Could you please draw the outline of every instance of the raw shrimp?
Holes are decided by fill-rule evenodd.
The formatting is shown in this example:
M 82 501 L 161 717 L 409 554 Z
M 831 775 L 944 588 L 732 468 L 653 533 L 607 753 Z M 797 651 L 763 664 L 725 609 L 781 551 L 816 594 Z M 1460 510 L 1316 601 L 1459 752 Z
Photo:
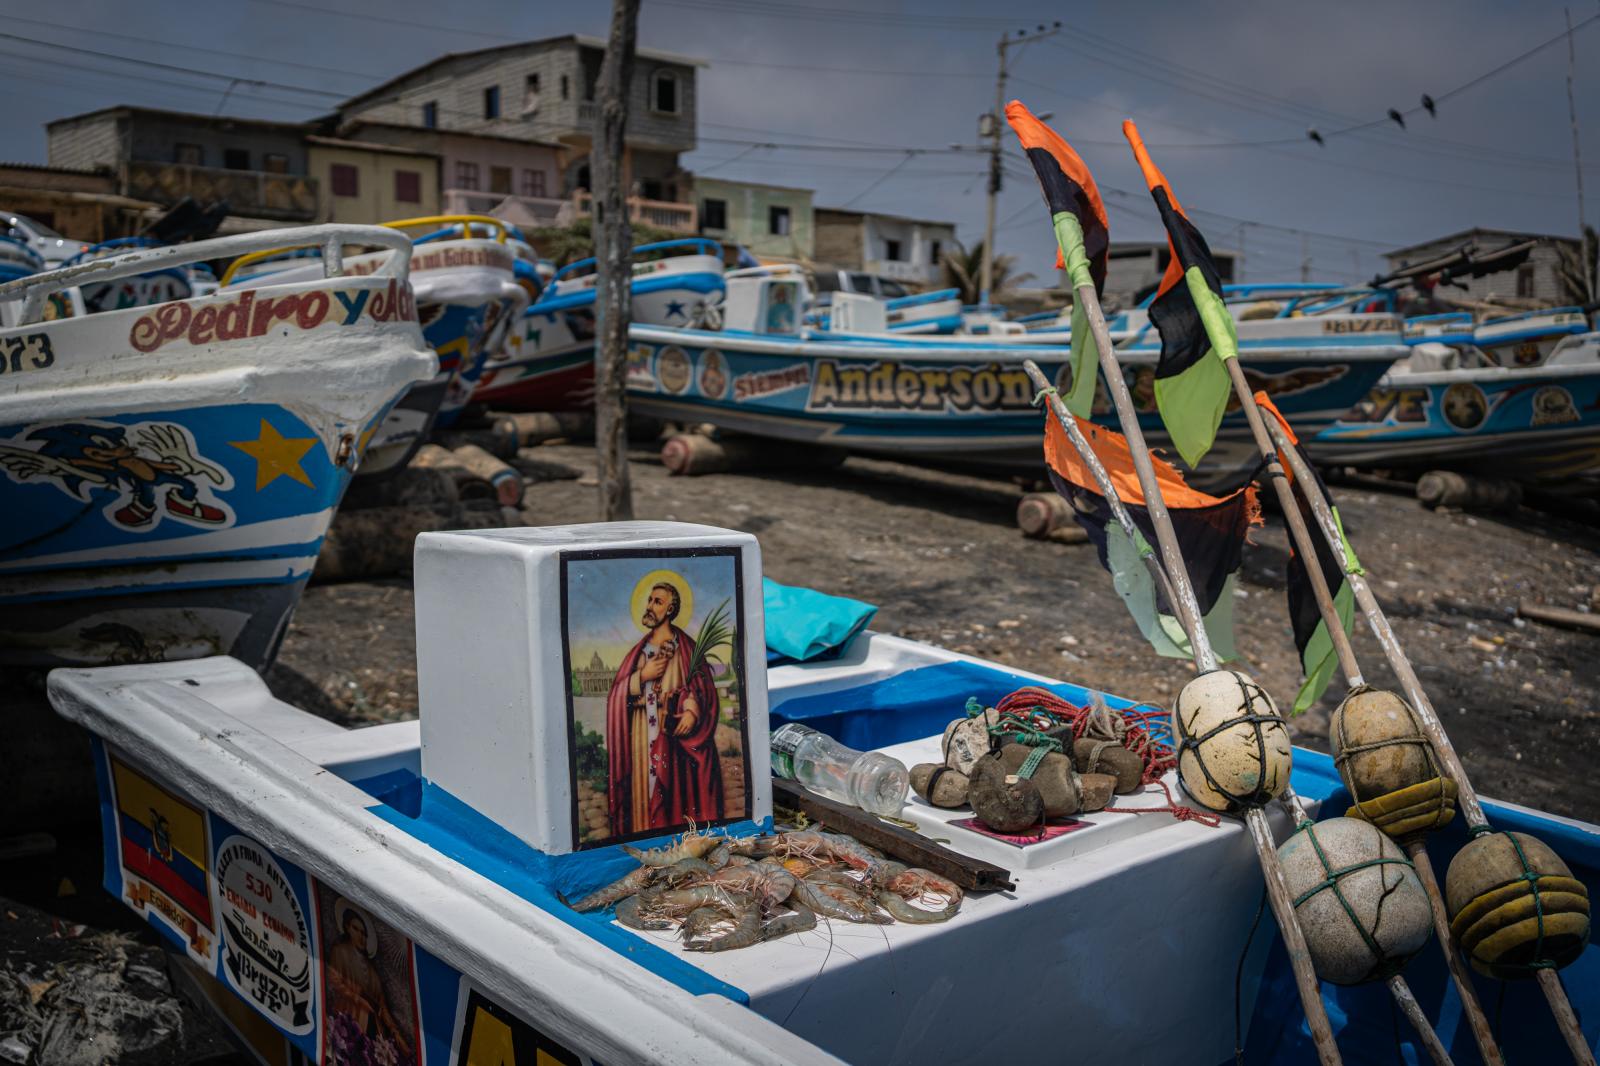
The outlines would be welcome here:
M 917 899 L 926 893 L 935 893 L 958 907 L 964 897 L 960 887 L 950 880 L 925 869 L 910 868 L 886 882 L 885 888 L 907 900 Z
M 861 879 L 840 866 L 828 865 L 813 868 L 803 879 L 814 884 L 828 884 L 840 886 L 852 889 L 859 889 L 861 885 Z
M 725 837 L 708 833 L 695 834 L 688 832 L 668 845 L 660 848 L 644 851 L 623 844 L 621 850 L 646 866 L 655 867 L 670 866 L 686 858 L 700 858 L 713 850 L 725 841 Z
M 725 867 L 731 858 L 731 849 L 728 841 L 724 840 L 706 855 L 706 861 L 713 870 Z
M 587 912 L 603 909 L 625 897 L 634 895 L 649 885 L 655 871 L 648 867 L 639 867 L 616 881 L 569 905 L 577 912 Z
M 616 905 L 615 915 L 618 922 L 625 926 L 640 930 L 666 930 L 672 928 L 673 923 L 670 918 L 641 912 L 640 896 L 634 895 L 626 898 Z
M 733 891 L 750 893 L 756 896 L 764 908 L 769 910 L 789 897 L 794 887 L 795 877 L 780 866 L 766 862 L 759 862 L 748 866 L 725 868 L 706 877 L 703 883 L 722 886 Z
M 761 940 L 771 940 L 795 933 L 814 929 L 817 923 L 816 913 L 802 906 L 798 909 L 782 911 L 770 919 L 761 927 Z
M 686 858 L 666 867 L 640 867 L 648 870 L 653 874 L 652 883 L 661 884 L 678 885 L 690 879 L 707 875 L 713 872 L 714 868 L 711 864 L 703 860 L 694 858 Z
M 641 903 L 670 916 L 682 916 L 700 907 L 727 903 L 737 895 L 721 885 L 704 883 L 682 888 L 653 888 L 641 893 Z
M 846 921 L 863 924 L 888 924 L 891 919 L 877 911 L 875 906 L 862 899 L 856 892 L 839 886 L 800 881 L 794 886 L 794 897 L 807 908 L 822 917 L 839 918 Z
M 776 843 L 781 837 L 764 833 L 760 835 L 732 838 L 727 841 L 731 855 L 755 858 L 763 858 L 772 854 Z
M 928 910 L 915 906 L 897 894 L 886 889 L 879 889 L 876 894 L 877 903 L 896 921 L 909 924 L 927 924 L 943 922 L 953 917 L 960 907 L 960 900 L 956 899 L 940 910 Z
M 760 941 L 762 928 L 760 908 L 754 900 L 747 897 L 737 897 L 728 911 L 733 920 L 732 930 L 719 936 L 701 935 L 685 940 L 684 949 L 691 951 L 719 951 L 747 947 Z

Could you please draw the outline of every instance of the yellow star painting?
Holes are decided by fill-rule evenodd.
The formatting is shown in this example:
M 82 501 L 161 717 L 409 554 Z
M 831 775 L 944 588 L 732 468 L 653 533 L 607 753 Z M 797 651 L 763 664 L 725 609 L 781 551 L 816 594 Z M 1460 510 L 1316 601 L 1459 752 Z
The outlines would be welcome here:
M 317 438 L 286 438 L 266 420 L 262 418 L 257 439 L 248 441 L 228 442 L 234 447 L 253 457 L 257 463 L 255 488 L 258 492 L 281 476 L 286 476 L 309 487 L 314 487 L 312 480 L 300 465 L 300 461 L 317 442 Z

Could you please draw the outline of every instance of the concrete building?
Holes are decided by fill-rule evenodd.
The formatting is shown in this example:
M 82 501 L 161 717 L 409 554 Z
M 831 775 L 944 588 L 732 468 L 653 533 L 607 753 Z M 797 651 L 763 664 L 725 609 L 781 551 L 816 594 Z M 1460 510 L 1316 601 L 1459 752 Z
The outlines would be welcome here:
M 449 214 L 488 214 L 524 226 L 554 225 L 573 212 L 572 204 L 560 195 L 562 162 L 566 148 L 558 143 L 487 134 L 357 121 L 341 126 L 341 134 L 370 143 L 382 143 L 432 156 L 436 161 L 439 210 Z
M 955 246 L 956 227 L 951 223 L 906 218 L 887 214 L 818 207 L 815 211 L 815 259 L 820 263 L 851 270 L 858 270 L 918 286 L 936 285 L 941 277 L 940 260 L 943 252 Z
M 1137 300 L 1158 285 L 1171 258 L 1169 244 L 1165 241 L 1152 242 L 1112 242 L 1108 252 L 1107 277 L 1104 294 L 1106 302 L 1121 308 L 1133 306 Z M 1212 247 L 1212 252 L 1222 283 L 1227 284 L 1234 282 L 1242 265 L 1242 257 L 1234 251 Z M 1060 271 L 1060 288 L 1071 291 L 1070 279 L 1065 271 Z
M 308 170 L 319 186 L 318 221 L 370 224 L 440 213 L 439 155 L 395 146 L 311 135 L 306 136 Z
M 226 200 L 232 213 L 226 231 L 314 221 L 319 210 L 317 181 L 310 177 L 306 127 L 300 124 L 208 116 L 143 108 L 119 106 L 57 120 L 46 125 L 50 166 L 77 170 L 102 169 L 114 175 L 116 194 L 168 207 L 188 197 L 205 206 Z
M 21 214 L 78 242 L 93 243 L 138 233 L 148 219 L 161 210 L 156 204 L 119 195 L 116 175 L 106 169 L 82 170 L 41 165 L 0 163 L 0 210 Z
M 700 233 L 724 243 L 744 245 L 754 255 L 763 259 L 810 260 L 815 256 L 813 190 L 756 183 L 697 177 L 694 181 L 695 205 L 699 213 Z
M 338 110 L 339 129 L 358 123 L 480 134 L 542 147 L 561 145 L 559 187 L 549 187 L 543 196 L 571 200 L 576 214 L 587 213 L 591 173 L 588 159 L 596 113 L 596 86 L 606 43 L 598 38 L 571 35 L 442 56 L 345 102 Z M 649 49 L 639 49 L 631 89 L 623 166 L 632 218 L 666 228 L 692 233 L 697 225 L 687 177 L 679 165 L 679 155 L 696 147 L 696 71 L 704 61 Z M 445 149 L 443 198 L 450 204 L 453 192 L 492 192 L 492 176 L 480 170 L 477 187 L 469 187 L 470 171 L 455 172 L 455 158 Z M 507 167 L 515 190 L 525 168 L 537 172 L 539 166 L 517 160 L 492 165 Z
M 1573 295 L 1567 292 L 1559 274 L 1564 253 L 1575 263 L 1579 262 L 1580 242 L 1574 238 L 1476 227 L 1471 229 L 1385 253 L 1384 257 L 1391 271 L 1431 261 L 1471 245 L 1480 254 L 1529 240 L 1538 242 L 1524 263 L 1514 269 L 1479 278 L 1462 278 L 1456 284 L 1465 286 L 1465 291 L 1452 285 L 1448 292 L 1452 299 L 1497 300 L 1534 306 L 1552 306 L 1573 302 Z

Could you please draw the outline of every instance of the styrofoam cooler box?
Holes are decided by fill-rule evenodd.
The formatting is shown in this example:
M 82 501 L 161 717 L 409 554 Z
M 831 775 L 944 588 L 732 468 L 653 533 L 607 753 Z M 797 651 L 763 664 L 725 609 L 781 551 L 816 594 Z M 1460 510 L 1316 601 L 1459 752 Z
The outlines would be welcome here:
M 422 775 L 541 851 L 557 854 L 771 815 L 769 735 L 760 549 L 752 535 L 709 526 L 664 522 L 621 522 L 549 527 L 422 534 L 414 551 Z

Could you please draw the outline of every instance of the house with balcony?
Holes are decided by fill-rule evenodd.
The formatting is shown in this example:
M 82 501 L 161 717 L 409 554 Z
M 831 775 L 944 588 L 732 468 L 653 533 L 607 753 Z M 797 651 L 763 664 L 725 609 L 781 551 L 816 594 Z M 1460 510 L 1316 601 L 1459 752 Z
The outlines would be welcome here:
M 814 254 L 813 190 L 696 176 L 694 180 L 694 196 L 702 235 L 724 243 L 742 245 L 758 258 L 795 261 L 812 259 Z
M 306 128 L 302 124 L 210 116 L 120 105 L 54 121 L 46 125 L 49 165 L 56 168 L 108 171 L 113 177 L 116 195 L 168 208 L 188 197 L 206 206 L 226 200 L 232 214 L 223 231 L 255 229 L 316 220 L 319 211 L 318 182 L 310 175 Z
M 442 198 L 447 205 L 484 204 L 483 193 L 503 197 L 494 212 L 509 218 L 521 210 L 537 218 L 568 219 L 588 214 L 592 171 L 590 164 L 598 79 L 606 43 L 598 38 L 571 35 L 443 55 L 344 102 L 337 111 L 338 136 L 354 129 L 362 139 L 396 143 L 401 129 L 468 135 L 506 145 L 495 160 L 468 154 L 469 142 L 441 139 L 438 149 L 443 166 Z M 695 232 L 698 225 L 688 177 L 679 164 L 680 156 L 696 147 L 696 73 L 703 60 L 641 47 L 631 85 L 623 164 L 631 217 L 638 221 L 681 232 Z M 539 173 L 545 174 L 543 193 L 534 193 Z M 551 206 L 547 200 L 565 201 L 571 207 Z
M 953 223 L 915 219 L 880 213 L 818 207 L 814 213 L 815 235 L 815 257 L 818 261 L 845 269 L 865 272 L 920 287 L 937 285 L 942 275 L 940 263 L 944 252 L 955 247 L 956 229 Z
M 1469 248 L 1480 255 L 1527 241 L 1537 242 L 1525 260 L 1514 268 L 1478 277 L 1454 278 L 1449 295 L 1459 300 L 1492 301 L 1533 308 L 1581 301 L 1581 292 L 1574 291 L 1574 280 L 1582 276 L 1582 243 L 1573 237 L 1477 227 L 1383 253 L 1389 271 L 1397 271 Z

